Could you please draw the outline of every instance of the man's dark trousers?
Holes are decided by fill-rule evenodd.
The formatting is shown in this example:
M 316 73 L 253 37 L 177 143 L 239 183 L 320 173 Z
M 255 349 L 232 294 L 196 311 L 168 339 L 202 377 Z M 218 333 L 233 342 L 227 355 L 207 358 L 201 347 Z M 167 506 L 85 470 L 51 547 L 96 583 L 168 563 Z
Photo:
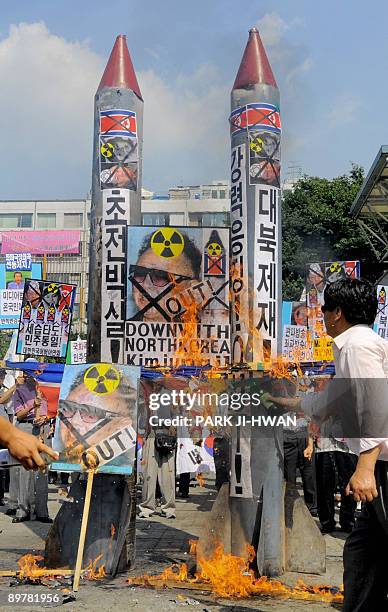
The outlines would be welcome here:
M 316 511 L 316 499 L 314 478 L 313 465 L 313 461 L 304 457 L 303 453 L 308 443 L 308 436 L 307 429 L 295 432 L 288 430 L 284 430 L 284 477 L 286 481 L 295 485 L 296 481 L 297 469 L 299 468 L 301 475 L 305 502 L 310 511 Z
M 347 485 L 356 468 L 357 460 L 357 456 L 353 454 L 340 451 L 324 451 L 322 452 L 317 452 L 315 456 L 318 516 L 322 527 L 327 530 L 331 529 L 334 530 L 335 524 L 335 501 L 334 497 L 336 489 L 336 470 L 338 478 L 338 485 L 341 496 L 341 505 L 339 515 L 339 521 L 342 528 L 349 531 L 354 525 L 354 515 L 356 507 L 356 503 L 351 496 L 345 496 L 345 490 Z
M 344 584 L 345 598 L 343 612 L 388 612 L 388 566 L 387 562 L 388 544 L 388 519 L 387 515 L 388 503 L 388 463 L 383 461 L 377 461 L 375 472 L 378 496 L 373 502 L 364 504 L 361 516 L 357 521 L 355 529 L 347 538 L 344 549 Z

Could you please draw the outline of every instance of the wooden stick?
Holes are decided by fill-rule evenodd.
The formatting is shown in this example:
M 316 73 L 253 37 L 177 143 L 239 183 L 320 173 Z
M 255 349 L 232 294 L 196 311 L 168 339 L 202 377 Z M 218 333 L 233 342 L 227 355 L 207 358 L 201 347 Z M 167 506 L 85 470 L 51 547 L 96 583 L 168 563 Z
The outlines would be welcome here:
M 47 576 L 69 576 L 74 574 L 74 570 L 66 569 L 55 569 L 43 568 L 39 570 L 34 570 L 34 573 L 30 576 L 25 576 L 32 579 Z M 24 572 L 21 573 L 20 570 L 15 571 L 9 570 L 0 570 L 0 577 L 19 577 L 24 576 Z
M 90 470 L 88 473 L 88 477 L 82 519 L 80 534 L 79 544 L 78 549 L 75 569 L 74 573 L 73 590 L 74 592 L 78 591 L 81 572 L 86 534 L 87 529 L 90 505 L 92 489 L 94 474 L 94 470 Z

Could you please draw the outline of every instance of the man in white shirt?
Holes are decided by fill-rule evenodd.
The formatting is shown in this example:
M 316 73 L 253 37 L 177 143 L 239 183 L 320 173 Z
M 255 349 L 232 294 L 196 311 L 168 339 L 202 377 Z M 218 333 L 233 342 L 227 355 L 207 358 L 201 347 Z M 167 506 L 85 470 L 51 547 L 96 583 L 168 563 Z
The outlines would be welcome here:
M 327 387 L 328 393 L 317 394 L 313 400 L 297 398 L 271 398 L 279 405 L 296 410 L 301 410 L 312 416 L 324 417 L 332 414 L 332 406 L 325 409 L 329 393 L 344 379 L 352 379 L 356 390 L 362 391 L 356 399 L 355 421 L 360 420 L 354 428 L 360 430 L 360 437 L 351 436 L 345 440 L 350 449 L 359 455 L 355 471 L 348 484 L 346 492 L 353 495 L 355 501 L 365 502 L 362 513 L 344 546 L 344 612 L 382 612 L 388 609 L 388 579 L 385 554 L 388 549 L 388 429 L 386 425 L 388 412 L 388 343 L 371 330 L 377 311 L 377 299 L 375 287 L 366 281 L 345 278 L 326 286 L 324 297 L 323 313 L 327 332 L 334 340 L 334 356 L 336 377 Z M 337 397 L 336 408 L 341 411 L 342 406 Z M 363 432 L 368 432 L 368 436 L 363 437 Z M 348 420 L 345 429 L 351 425 Z M 365 390 L 370 390 L 369 396 Z

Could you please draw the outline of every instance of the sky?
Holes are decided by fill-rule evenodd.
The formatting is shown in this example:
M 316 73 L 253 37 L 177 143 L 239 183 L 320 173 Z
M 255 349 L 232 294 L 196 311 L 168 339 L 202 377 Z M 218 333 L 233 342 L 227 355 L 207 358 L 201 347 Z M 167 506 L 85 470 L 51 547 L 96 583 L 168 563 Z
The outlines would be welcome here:
M 369 169 L 381 145 L 388 144 L 388 123 L 384 116 L 388 101 L 388 38 L 386 34 L 388 7 L 386 0 L 375 0 L 368 9 L 361 0 L 327 0 L 319 3 L 308 0 L 251 0 L 242 4 L 228 0 L 142 0 L 20 0 L 3 4 L 0 28 L 0 104 L 3 151 L 0 199 L 43 199 L 84 198 L 90 189 L 93 136 L 93 97 L 117 34 L 125 34 L 144 100 L 144 142 L 143 187 L 162 194 L 172 185 L 205 183 L 228 178 L 230 153 L 229 129 L 230 91 L 252 26 L 258 27 L 280 90 L 283 129 L 282 148 L 283 179 L 287 178 L 288 166 L 300 166 L 304 174 L 331 178 L 348 172 L 353 161 Z

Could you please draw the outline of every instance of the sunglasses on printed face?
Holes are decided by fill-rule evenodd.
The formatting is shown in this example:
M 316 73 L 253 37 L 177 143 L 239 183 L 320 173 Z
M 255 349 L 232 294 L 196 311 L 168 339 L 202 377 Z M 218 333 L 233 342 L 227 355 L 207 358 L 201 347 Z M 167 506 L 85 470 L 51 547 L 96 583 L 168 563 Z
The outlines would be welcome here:
M 67 400 L 59 400 L 59 411 L 62 416 L 70 420 L 78 411 L 82 421 L 86 423 L 95 423 L 103 418 L 115 416 L 116 417 L 122 416 L 116 412 L 103 409 L 98 407 L 85 404 L 81 404 Z
M 129 272 L 129 277 L 134 279 L 137 283 L 143 284 L 147 276 L 148 275 L 153 285 L 157 287 L 164 287 L 169 283 L 173 282 L 176 276 L 178 281 L 185 280 L 191 280 L 191 277 L 186 276 L 182 275 L 178 275 L 162 270 L 155 269 L 136 265 L 130 265 Z

